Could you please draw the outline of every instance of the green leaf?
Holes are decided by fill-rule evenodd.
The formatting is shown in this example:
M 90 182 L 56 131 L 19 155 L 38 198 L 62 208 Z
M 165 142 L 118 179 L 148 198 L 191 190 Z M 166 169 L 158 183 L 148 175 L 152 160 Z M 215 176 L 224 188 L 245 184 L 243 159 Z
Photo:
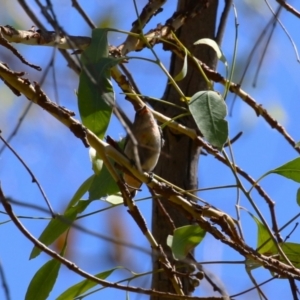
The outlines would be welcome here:
M 61 216 L 51 220 L 47 226 L 44 230 L 38 240 L 47 246 L 51 244 L 72 225 L 73 221 L 76 219 L 77 215 L 83 211 L 91 202 L 92 201 L 79 201 L 76 206 L 68 208 L 65 213 Z M 39 255 L 41 252 L 40 248 L 34 247 L 30 255 L 30 259 L 34 258 Z
M 210 46 L 212 48 L 213 48 L 217 55 L 218 59 L 222 61 L 227 68 L 228 64 L 226 58 L 223 53 L 219 46 L 214 40 L 208 38 L 204 38 L 199 40 L 195 42 L 194 41 L 194 45 L 204 44 Z
M 221 150 L 228 138 L 228 123 L 224 119 L 227 114 L 227 108 L 225 103 L 222 97 L 217 93 L 213 91 L 201 91 L 192 96 L 190 100 L 189 107 L 191 113 L 199 129 L 203 135 L 206 140 L 218 149 Z
M 300 268 L 300 244 L 295 243 L 283 242 L 284 243 L 279 243 L 279 245 L 287 257 L 292 263 L 296 268 Z M 285 262 L 284 258 L 280 255 L 278 250 L 275 244 L 274 244 L 272 248 L 269 251 L 268 255 L 270 256 L 274 256 L 280 260 L 278 261 Z
M 206 233 L 207 232 L 200 227 L 201 226 L 195 225 L 188 225 L 186 226 L 180 227 L 175 229 L 173 237 L 171 236 L 168 237 L 167 244 L 171 247 L 174 257 L 179 260 L 185 258 L 187 254 L 201 242 L 204 237 Z
M 75 220 L 78 213 L 82 212 L 83 206 L 82 208 L 81 203 L 79 207 L 73 206 L 78 203 L 81 198 L 88 190 L 92 183 L 94 179 L 95 175 L 90 176 L 79 188 L 74 195 L 69 204 L 63 215 L 59 218 L 52 219 L 48 224 L 40 236 L 38 240 L 47 246 L 51 244 L 62 234 L 69 228 L 74 220 Z M 34 247 L 30 255 L 30 259 L 37 257 L 41 252 L 40 248 Z M 86 206 L 90 203 L 86 202 Z
M 83 68 L 83 70 L 80 75 L 80 78 L 78 90 L 78 103 L 80 115 L 83 123 L 86 127 L 92 131 L 101 139 L 103 138 L 107 129 L 112 113 L 112 107 L 115 101 L 115 97 L 110 77 L 110 71 L 109 69 L 119 63 L 121 59 L 116 59 L 108 56 L 107 29 L 93 29 L 91 45 L 82 53 L 81 59 Z
M 279 243 L 279 245 L 287 257 L 292 263 L 296 268 L 300 268 L 300 244 L 294 243 L 289 243 L 283 242 L 285 243 Z M 286 262 L 285 261 L 279 253 L 279 252 L 275 244 L 273 243 L 272 247 L 268 249 L 268 253 L 262 253 L 268 256 L 272 256 L 282 262 Z M 247 267 L 250 269 L 254 269 L 261 266 L 254 261 L 247 259 Z
M 274 256 L 279 255 L 279 260 L 283 262 L 285 261 L 280 255 L 277 246 L 271 238 L 269 233 L 266 227 L 254 216 L 250 214 L 255 221 L 258 227 L 258 237 L 257 246 L 259 249 L 259 253 L 263 254 L 267 256 Z M 289 243 L 283 242 L 285 243 L 279 243 L 279 245 L 288 258 L 294 265 L 296 268 L 300 268 L 300 244 L 293 243 Z M 249 260 L 247 264 L 252 269 L 259 267 L 260 265 L 254 263 L 251 266 L 251 260 Z M 269 241 L 266 243 L 264 242 Z
M 300 183 L 300 157 L 299 157 L 275 169 L 268 172 L 267 173 L 266 175 L 271 173 L 275 173 L 285 177 L 293 180 L 299 183 Z
M 185 54 L 183 66 L 179 73 L 174 77 L 174 80 L 178 82 L 179 81 L 180 81 L 186 77 L 188 64 L 186 63 L 188 62 L 187 57 L 188 59 L 187 55 L 187 51 L 184 47 Z
M 298 206 L 300 206 L 300 188 L 298 188 L 297 192 L 297 196 L 296 197 Z
M 27 300 L 33 300 L 31 299 L 39 300 L 43 300 L 47 299 L 49 295 L 52 290 L 57 278 L 59 271 L 61 263 L 57 260 L 56 259 L 52 259 L 43 265 L 36 273 L 32 279 L 27 290 L 25 298 Z
M 294 243 L 281 243 L 280 245 L 283 251 L 296 268 L 300 268 L 300 244 Z M 283 259 L 281 259 L 279 260 L 283 261 Z M 277 250 L 276 252 L 278 252 Z
M 60 295 L 56 300 L 73 300 L 74 298 L 79 296 L 83 294 L 90 289 L 97 285 L 97 283 L 93 281 L 89 280 L 86 279 L 76 284 L 69 288 Z M 94 276 L 100 279 L 105 279 L 113 272 L 117 269 L 119 269 L 122 267 L 118 267 L 100 273 Z
M 270 255 L 270 252 L 273 247 L 276 246 L 267 229 L 260 221 L 260 220 L 250 213 L 249 213 L 256 223 L 258 228 L 257 243 L 257 247 L 259 250 L 258 252 L 265 255 Z
M 266 227 L 261 223 L 259 219 L 255 217 L 252 213 L 248 212 L 255 222 L 256 222 L 258 230 L 257 239 L 257 246 L 258 252 L 267 256 L 271 256 L 273 254 L 274 248 L 277 249 L 275 244 L 270 236 L 270 235 Z M 246 269 L 250 271 L 255 269 L 261 267 L 261 264 L 254 260 L 250 258 L 246 258 Z
M 89 189 L 91 185 L 95 178 L 95 175 L 93 175 L 91 176 L 83 182 L 74 195 L 68 205 L 67 208 L 69 208 L 75 205 L 84 195 Z
M 95 178 L 93 181 L 89 190 L 89 200 L 96 200 L 109 195 L 115 194 L 120 191 L 118 186 L 107 169 L 107 167 L 103 166 L 99 174 L 95 176 Z
M 38 299 L 47 299 L 49 294 L 52 290 L 58 276 L 59 270 L 61 265 L 60 261 L 56 260 L 57 259 L 52 259 L 42 266 L 36 273 L 32 279 L 27 290 L 25 300 Z M 67 239 L 68 235 L 66 235 L 65 241 L 62 249 L 60 255 L 64 257 L 67 244 Z

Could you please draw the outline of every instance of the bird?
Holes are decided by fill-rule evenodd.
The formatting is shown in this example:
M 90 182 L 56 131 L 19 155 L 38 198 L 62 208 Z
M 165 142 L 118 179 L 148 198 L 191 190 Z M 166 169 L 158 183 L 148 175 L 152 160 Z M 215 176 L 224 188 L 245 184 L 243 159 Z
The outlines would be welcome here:
M 140 109 L 136 111 L 135 118 L 131 130 L 131 134 L 127 134 L 126 141 L 125 139 L 124 153 L 134 164 L 138 168 L 145 172 L 151 172 L 155 167 L 158 161 L 163 145 L 163 140 L 161 128 L 157 123 L 150 109 L 146 105 Z M 131 174 L 124 172 L 123 178 L 133 198 L 142 184 L 140 181 Z M 132 136 L 134 137 L 135 141 L 133 140 Z

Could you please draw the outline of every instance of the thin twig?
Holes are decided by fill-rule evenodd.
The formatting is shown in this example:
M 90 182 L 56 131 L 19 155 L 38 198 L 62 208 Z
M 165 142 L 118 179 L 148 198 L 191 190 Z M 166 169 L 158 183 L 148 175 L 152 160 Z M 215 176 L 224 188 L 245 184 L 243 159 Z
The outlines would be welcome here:
M 245 294 L 257 288 L 256 286 L 253 287 L 248 289 L 236 294 L 229 296 L 233 299 L 237 298 L 237 297 Z M 274 277 L 272 277 L 264 281 L 259 284 L 258 285 L 258 286 L 262 286 L 276 279 L 277 277 L 278 279 L 278 275 L 274 275 Z
M 33 103 L 32 102 L 28 102 L 26 106 L 18 121 L 18 122 L 15 127 L 11 133 L 8 137 L 7 139 L 7 143 L 11 143 L 10 142 L 17 133 L 22 124 L 23 120 L 24 121 L 26 116 L 30 109 Z M 0 155 L 3 152 L 6 147 L 6 144 L 4 144 L 0 149 Z
M 233 2 L 233 0 L 227 0 L 223 1 L 225 2 L 224 8 L 221 15 L 216 36 L 216 42 L 220 45 L 223 38 L 224 33 L 226 28 L 226 25 L 229 13 L 230 13 L 230 9 Z
M 290 44 L 291 42 L 293 48 L 296 55 L 297 61 L 300 62 L 300 60 L 296 44 L 294 42 L 291 36 L 283 24 L 276 15 L 276 14 L 267 0 L 265 0 L 265 2 L 275 18 L 290 41 Z
M 30 175 L 32 179 L 32 182 L 37 184 L 38 188 L 40 191 L 47 205 L 52 216 L 53 218 L 55 215 L 55 214 L 49 201 L 42 187 L 37 179 L 31 170 L 24 161 L 16 152 L 10 145 L 2 136 L 0 130 L 0 139 L 11 151 L 17 158 L 25 168 Z
M 136 20 L 132 23 L 132 27 L 130 31 L 132 33 L 136 33 L 140 34 L 145 25 L 149 22 L 151 18 L 162 10 L 161 8 L 166 1 L 167 0 L 149 0 L 148 2 L 142 10 L 141 14 L 137 16 L 137 20 Z M 138 40 L 138 38 L 132 35 L 128 35 L 125 41 L 121 50 L 122 54 L 125 55 L 129 52 L 131 52 L 135 47 L 135 45 Z
M 20 61 L 26 65 L 27 65 L 39 71 L 43 70 L 41 68 L 41 67 L 28 62 L 19 52 L 18 50 L 13 47 L 12 46 L 3 36 L 0 30 L 0 45 L 4 46 L 6 48 L 12 52 Z
M 16 136 L 17 133 L 26 117 L 29 112 L 30 108 L 31 108 L 33 103 L 31 102 L 29 102 L 24 109 L 17 123 L 11 133 L 6 140 L 8 144 L 9 143 L 10 143 L 14 136 Z M 42 77 L 40 81 L 39 82 L 40 85 L 44 85 L 43 84 L 46 78 L 51 67 L 52 66 L 54 65 L 54 57 L 56 49 L 53 49 L 53 54 L 47 66 L 46 67 Z M 56 81 L 55 72 L 53 72 L 53 79 L 55 87 L 57 86 Z M 5 143 L 0 149 L 0 154 L 3 152 L 6 146 Z M 55 88 L 56 99 L 58 99 L 58 97 L 57 88 Z
M 1 263 L 1 260 L 0 262 L 0 276 L 2 283 L 2 287 L 3 287 L 6 300 L 10 300 L 11 299 L 10 294 L 9 286 L 8 285 L 3 267 Z
M 241 77 L 238 83 L 239 86 L 241 86 L 243 82 L 249 67 L 254 56 L 255 52 L 258 48 L 258 45 L 262 42 L 264 37 L 268 30 L 271 25 L 273 25 L 273 28 L 275 28 L 276 20 L 274 16 L 272 16 L 272 17 L 264 28 L 261 32 L 256 40 L 253 44 L 253 46 L 247 58 L 246 64 Z M 235 103 L 236 99 L 238 95 L 236 93 L 233 98 L 231 106 L 229 111 L 231 112 L 228 114 L 232 115 L 233 107 Z M 279 6 L 275 14 L 276 14 L 278 17 L 282 8 L 280 7 Z
M 61 214 L 57 213 L 59 214 L 55 214 L 55 219 L 60 221 L 65 224 L 66 224 L 75 229 L 88 235 L 92 236 L 109 243 L 117 245 L 121 245 L 130 249 L 133 249 L 138 251 L 149 255 L 153 253 L 152 252 L 151 252 L 144 247 L 142 247 L 138 245 L 130 243 L 130 242 L 102 234 L 97 231 L 94 231 L 88 228 L 84 227 L 79 224 L 69 220 Z M 38 205 L 19 201 L 13 199 L 8 197 L 6 197 L 6 201 L 13 205 L 18 205 L 16 206 L 24 207 L 40 211 L 45 213 L 49 212 L 46 209 Z M 30 218 L 30 217 L 22 216 L 18 215 L 17 218 Z M 80 219 L 81 215 L 75 219 L 77 220 Z M 32 219 L 36 219 L 36 217 L 31 217 L 31 220 Z M 40 218 L 39 216 L 39 219 L 41 219 L 45 220 L 45 218 Z M 157 253 L 155 252 L 154 252 L 155 255 Z
M 257 68 L 254 77 L 253 83 L 253 87 L 256 87 L 257 82 L 259 73 L 261 69 L 262 65 L 263 62 L 272 38 L 277 24 L 276 18 L 278 18 L 282 7 L 280 6 L 279 6 L 273 17 L 274 21 L 273 22 L 272 27 L 266 42 L 263 49 L 261 56 L 257 65 Z
M 109 287 L 140 294 L 151 295 L 168 298 L 175 299 L 182 299 L 201 300 L 201 297 L 193 297 L 182 295 L 175 295 L 177 294 L 159 292 L 147 289 L 133 287 L 128 285 L 122 285 L 106 281 L 92 275 L 79 268 L 74 262 L 68 260 L 60 255 L 56 252 L 47 247 L 33 236 L 22 224 L 18 219 L 12 209 L 11 205 L 7 202 L 2 190 L 0 186 L 0 200 L 5 210 L 10 217 L 13 222 L 25 237 L 29 240 L 38 248 L 53 258 L 59 261 L 69 269 L 83 277 L 106 287 Z
M 248 270 L 246 266 L 246 269 L 247 273 L 250 278 L 250 279 L 253 284 L 255 289 L 257 290 L 260 297 L 259 296 L 260 300 L 262 296 L 264 298 L 262 299 L 268 300 L 268 299 L 265 295 L 260 287 L 260 285 L 258 285 L 254 277 L 251 272 L 251 270 Z
M 77 0 L 72 0 L 72 5 L 78 12 L 83 18 L 90 27 L 92 29 L 96 28 L 96 26 L 93 22 L 85 12 L 80 5 Z
M 37 26 L 45 32 L 46 32 L 46 29 L 42 22 L 41 23 L 37 17 L 36 13 L 32 11 L 30 7 L 26 2 L 25 0 L 18 0 L 19 3 L 26 13 Z M 63 49 L 59 49 L 60 53 L 61 53 L 68 63 L 68 66 L 77 74 L 81 73 L 80 72 L 80 68 L 77 63 L 76 63 L 72 57 L 67 51 Z
M 284 240 L 285 243 L 291 236 L 298 226 L 299 224 L 300 223 L 296 222 L 293 229 L 291 231 L 286 237 Z

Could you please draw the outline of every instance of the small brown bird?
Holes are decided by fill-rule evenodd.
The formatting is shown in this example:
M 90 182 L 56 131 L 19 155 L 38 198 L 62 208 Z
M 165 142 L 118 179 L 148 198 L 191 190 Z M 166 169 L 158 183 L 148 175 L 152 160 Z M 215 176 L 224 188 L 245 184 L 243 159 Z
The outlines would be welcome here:
M 152 113 L 148 107 L 145 106 L 136 112 L 135 119 L 131 129 L 131 132 L 135 139 L 137 143 L 137 148 L 138 160 L 135 154 L 135 147 L 133 142 L 129 135 L 127 136 L 125 144 L 124 152 L 129 159 L 133 161 L 138 168 L 140 163 L 141 169 L 146 172 L 151 172 L 155 167 L 158 161 L 161 151 L 163 145 L 163 141 L 161 131 L 159 126 L 154 118 Z M 137 189 L 139 189 L 142 183 L 134 177 L 128 174 L 124 173 L 123 178 L 127 184 L 133 198 L 134 197 Z

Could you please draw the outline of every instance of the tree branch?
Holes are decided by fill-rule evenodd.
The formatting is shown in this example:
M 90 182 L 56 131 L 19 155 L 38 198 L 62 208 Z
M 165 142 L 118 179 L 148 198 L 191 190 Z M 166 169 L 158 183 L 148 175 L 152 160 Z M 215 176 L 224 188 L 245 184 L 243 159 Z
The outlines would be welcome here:
M 276 0 L 279 4 L 280 5 L 286 9 L 286 10 L 290 12 L 297 17 L 300 18 L 300 12 L 298 11 L 292 6 L 285 1 L 283 0 Z
M 21 78 L 19 73 L 15 73 L 2 64 L 0 64 L 0 76 L 6 80 L 13 88 L 18 90 L 26 96 L 30 100 L 39 105 L 59 121 L 69 128 L 73 133 L 83 141 L 85 145 L 89 144 L 94 148 L 106 164 L 107 158 L 110 157 L 120 165 L 129 170 L 136 178 L 145 183 L 153 190 L 167 199 L 179 209 L 183 210 L 185 214 L 189 216 L 197 222 L 202 228 L 210 233 L 217 239 L 221 241 L 237 251 L 242 255 L 257 262 L 266 268 L 284 277 L 293 277 L 297 280 L 300 280 L 300 270 L 292 266 L 287 265 L 278 260 L 261 254 L 245 244 L 239 237 L 236 231 L 235 222 L 229 215 L 212 207 L 203 207 L 194 204 L 186 200 L 181 194 L 177 192 L 170 186 L 161 183 L 155 179 L 150 180 L 149 173 L 144 173 L 133 167 L 130 161 L 118 151 L 106 143 L 100 140 L 90 131 L 82 126 L 83 125 L 72 117 L 72 113 L 54 103 L 43 94 L 37 84 L 33 87 L 28 80 Z M 219 225 L 228 237 L 225 236 L 204 217 L 214 223 Z M 42 247 L 48 254 L 52 256 L 52 252 L 48 252 L 42 243 L 39 247 Z M 119 178 L 115 176 L 115 172 L 112 171 L 113 178 L 118 182 Z M 6 205 L 6 209 L 10 212 L 10 207 Z M 122 195 L 126 198 L 126 192 Z M 55 252 L 55 258 L 59 256 Z M 208 145 L 206 148 L 212 150 Z M 78 130 L 74 132 L 74 127 Z M 78 131 L 83 131 L 79 134 L 78 135 Z

